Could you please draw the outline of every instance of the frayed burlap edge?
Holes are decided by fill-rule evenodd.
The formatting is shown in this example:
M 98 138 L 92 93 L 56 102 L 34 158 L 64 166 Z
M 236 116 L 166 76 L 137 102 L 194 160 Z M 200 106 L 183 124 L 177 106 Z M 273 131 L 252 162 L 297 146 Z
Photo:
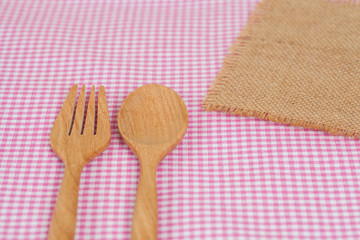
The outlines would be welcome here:
M 261 18 L 263 10 L 264 11 L 271 6 L 273 0 L 265 0 L 259 3 L 258 4 L 252 13 L 247 24 L 229 49 L 229 52 L 225 58 L 221 69 L 210 86 L 207 95 L 200 106 L 208 112 L 212 111 L 225 112 L 233 115 L 240 116 L 253 117 L 264 120 L 297 127 L 301 127 L 309 129 L 323 131 L 334 135 L 338 135 L 350 137 L 357 139 L 359 139 L 360 133 L 355 131 L 350 131 L 326 124 L 298 119 L 292 119 L 275 115 L 270 113 L 247 109 L 236 107 L 232 107 L 212 104 L 209 100 L 210 95 L 217 95 L 216 88 L 226 82 L 227 78 L 224 72 L 235 67 L 234 63 L 237 55 L 241 53 L 242 49 L 246 46 L 246 43 L 252 38 L 252 29 Z M 324 1 L 336 4 L 344 4 L 354 6 L 360 6 L 355 0 L 325 0 Z

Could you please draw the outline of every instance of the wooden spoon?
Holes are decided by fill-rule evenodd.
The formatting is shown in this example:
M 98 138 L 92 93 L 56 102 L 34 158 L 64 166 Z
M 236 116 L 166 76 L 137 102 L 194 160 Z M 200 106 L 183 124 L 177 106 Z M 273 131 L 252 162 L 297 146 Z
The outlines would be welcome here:
M 156 169 L 161 160 L 166 156 L 177 146 L 184 136 L 186 132 L 188 123 L 188 114 L 187 109 L 182 99 L 176 92 L 169 88 L 161 85 L 151 84 L 138 88 L 128 95 L 121 107 L 119 111 L 118 120 L 118 126 L 122 137 L 138 158 L 140 163 L 140 175 L 137 192 L 132 228 L 132 240 L 155 240 L 157 237 L 157 214 Z

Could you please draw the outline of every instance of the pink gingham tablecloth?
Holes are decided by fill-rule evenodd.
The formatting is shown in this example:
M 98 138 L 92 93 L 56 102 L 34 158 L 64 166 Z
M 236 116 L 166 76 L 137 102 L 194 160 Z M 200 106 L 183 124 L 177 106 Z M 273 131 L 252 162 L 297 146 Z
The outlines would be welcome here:
M 56 116 L 72 84 L 87 84 L 87 97 L 92 84 L 106 86 L 112 133 L 112 141 L 108 149 L 84 168 L 81 179 L 76 232 L 76 239 L 129 239 L 139 170 L 138 161 L 120 137 L 117 127 L 117 112 L 126 96 L 137 87 L 150 83 L 164 84 L 178 92 L 186 103 L 189 113 L 189 129 L 181 144 L 160 164 L 157 175 L 159 218 L 159 239 L 360 239 L 360 142 L 349 138 L 332 136 L 324 133 L 285 126 L 244 117 L 236 117 L 216 112 L 206 113 L 201 108 L 201 103 L 210 84 L 219 70 L 228 48 L 244 26 L 257 1 L 249 0 L 187 0 L 183 1 L 159 0 L 104 1 L 2 0 L 0 6 L 0 239 L 46 239 L 52 212 L 63 175 L 64 166 L 49 148 L 49 135 Z

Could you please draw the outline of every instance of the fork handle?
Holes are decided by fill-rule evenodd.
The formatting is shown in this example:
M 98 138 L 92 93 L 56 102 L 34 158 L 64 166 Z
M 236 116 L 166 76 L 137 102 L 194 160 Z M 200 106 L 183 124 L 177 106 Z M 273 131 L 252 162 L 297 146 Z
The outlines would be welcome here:
M 140 176 L 138 184 L 135 206 L 133 217 L 131 240 L 157 240 L 158 216 L 157 200 L 156 177 L 156 167 L 145 165 L 147 164 L 141 164 L 140 169 Z
M 71 169 L 65 166 L 65 170 L 62 183 L 60 188 L 55 207 L 53 213 L 48 235 L 48 240 L 65 240 L 74 239 L 75 230 L 76 224 L 76 220 L 78 200 L 78 196 L 79 186 L 80 181 L 81 169 Z

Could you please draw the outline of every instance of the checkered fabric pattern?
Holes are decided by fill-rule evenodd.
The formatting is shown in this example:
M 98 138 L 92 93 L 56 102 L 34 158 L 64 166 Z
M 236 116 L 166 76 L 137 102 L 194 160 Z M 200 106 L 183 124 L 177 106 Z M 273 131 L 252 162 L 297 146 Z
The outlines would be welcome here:
M 360 239 L 360 142 L 349 138 L 333 136 L 325 133 L 284 126 L 259 120 L 213 112 L 207 113 L 201 109 L 201 104 L 210 84 L 219 70 L 228 48 L 244 26 L 257 1 L 249 0 L 183 0 L 150 0 L 109 1 L 1 0 L 0 6 L 0 239 L 45 239 L 65 167 L 50 149 L 49 136 L 54 121 L 72 84 L 86 84 L 88 97 L 92 85 L 105 85 L 111 122 L 112 138 L 109 148 L 85 167 L 81 177 L 76 234 L 75 239 L 129 239 L 139 171 L 138 161 L 121 138 L 117 128 L 117 113 L 125 97 L 137 87 L 150 83 L 164 84 L 177 91 L 186 103 L 189 113 L 189 125 L 187 133 L 180 145 L 160 164 L 157 174 L 159 221 L 158 239 Z

